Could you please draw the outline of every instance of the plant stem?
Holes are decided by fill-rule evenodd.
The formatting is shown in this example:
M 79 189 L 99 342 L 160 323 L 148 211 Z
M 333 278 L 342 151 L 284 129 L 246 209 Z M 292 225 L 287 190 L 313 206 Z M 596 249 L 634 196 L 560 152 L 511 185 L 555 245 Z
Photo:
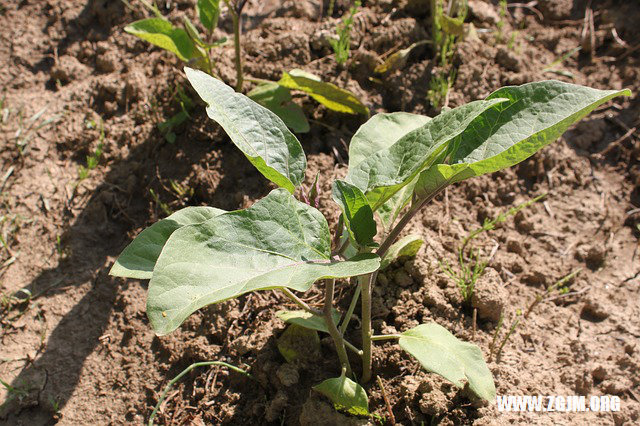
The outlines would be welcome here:
M 234 33 L 235 62 L 236 70 L 236 85 L 235 89 L 238 93 L 242 91 L 243 83 L 243 66 L 241 50 L 240 37 L 240 16 L 234 11 L 232 14 L 233 27 Z
M 390 334 L 388 335 L 373 335 L 371 338 L 372 341 L 378 341 L 387 340 L 398 339 L 402 336 L 399 334 Z
M 346 314 L 340 326 L 340 333 L 344 334 L 352 317 L 361 293 L 361 286 L 357 285 L 353 296 Z
M 366 383 L 370 380 L 372 373 L 371 368 L 372 362 L 371 358 L 372 354 L 371 305 L 371 294 L 373 285 L 376 280 L 378 271 L 358 278 L 362 294 L 362 327 L 363 365 L 362 382 Z M 400 234 L 404 228 L 418 212 L 438 194 L 442 190 L 448 185 L 443 184 L 425 197 L 418 199 L 415 205 L 406 213 L 389 233 L 380 246 L 376 253 L 378 256 L 383 257 Z
M 362 302 L 361 306 L 362 314 L 362 338 L 363 352 L 362 363 L 363 365 L 362 382 L 366 383 L 371 379 L 372 347 L 371 301 L 371 294 L 372 282 L 377 274 L 374 271 L 374 273 L 358 277 L 358 282 L 361 289 Z
M 335 286 L 335 279 L 325 280 L 326 285 L 325 290 L 324 317 L 329 332 L 334 342 L 336 349 L 342 368 L 345 368 L 348 376 L 352 376 L 352 372 L 345 347 L 345 342 L 342 335 L 336 326 L 332 316 L 332 312 Z
M 323 311 L 313 308 L 306 303 L 297 296 L 290 290 L 287 288 L 282 288 L 283 294 L 292 300 L 296 304 L 302 308 L 306 311 L 319 316 L 324 316 Z
M 360 349 L 359 349 L 349 342 L 347 340 L 343 339 L 345 345 L 347 349 L 349 349 L 355 353 L 359 356 L 361 356 L 363 355 L 363 351 Z

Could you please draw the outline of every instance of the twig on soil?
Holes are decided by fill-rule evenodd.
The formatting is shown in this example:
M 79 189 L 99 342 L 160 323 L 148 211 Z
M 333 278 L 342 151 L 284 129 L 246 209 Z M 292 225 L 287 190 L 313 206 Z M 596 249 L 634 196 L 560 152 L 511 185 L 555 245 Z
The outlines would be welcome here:
M 537 9 L 534 7 L 538 5 L 538 1 L 531 1 L 527 3 L 513 3 L 507 4 L 508 9 L 509 8 L 524 8 L 529 10 L 535 14 L 537 16 L 540 21 L 544 21 L 544 17 L 542 13 Z
M 199 367 L 215 365 L 227 367 L 228 368 L 244 375 L 253 380 L 253 376 L 243 369 L 221 361 L 207 361 L 205 362 L 199 362 L 191 364 L 167 384 L 151 414 L 148 423 L 149 426 L 153 426 L 155 417 L 160 407 L 180 391 L 176 391 L 167 399 L 167 395 L 172 386 L 180 380 L 184 376 L 192 370 Z
M 613 149 L 623 142 L 637 131 L 637 127 L 633 127 L 628 130 L 624 135 L 612 142 L 603 150 L 599 152 L 592 155 L 601 159 Z
M 389 416 L 389 423 L 393 426 L 395 426 L 396 422 L 395 417 L 392 410 L 391 405 L 386 392 L 384 385 L 380 376 L 377 376 L 377 381 L 382 393 L 383 398 L 385 403 L 386 409 Z

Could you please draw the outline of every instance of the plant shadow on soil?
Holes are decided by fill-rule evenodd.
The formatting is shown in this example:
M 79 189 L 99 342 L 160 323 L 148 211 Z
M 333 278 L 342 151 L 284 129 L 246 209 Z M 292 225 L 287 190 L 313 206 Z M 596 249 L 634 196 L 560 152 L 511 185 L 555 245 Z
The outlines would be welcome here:
M 107 275 L 113 258 L 118 255 L 141 225 L 149 224 L 158 219 L 150 214 L 149 188 L 154 188 L 159 193 L 163 192 L 157 178 L 182 182 L 193 173 L 192 165 L 214 159 L 217 177 L 215 188 L 195 188 L 195 196 L 185 203 L 189 205 L 208 204 L 230 210 L 241 207 L 242 197 L 235 196 L 241 188 L 242 194 L 254 200 L 268 192 L 267 182 L 248 166 L 246 159 L 226 138 L 218 128 L 210 143 L 193 142 L 187 133 L 179 135 L 175 144 L 166 144 L 158 131 L 153 131 L 147 140 L 137 143 L 127 157 L 110 164 L 110 170 L 95 189 L 83 210 L 63 235 L 61 240 L 71 253 L 56 267 L 44 270 L 25 287 L 34 295 L 50 297 L 71 291 L 75 287 L 91 281 L 91 287 L 46 337 L 46 342 L 34 361 L 25 367 L 11 383 L 18 388 L 35 383 L 41 384 L 20 402 L 15 398 L 9 401 L 0 413 L 0 419 L 4 417 L 10 421 L 25 420 L 46 422 L 54 414 L 41 394 L 55 394 L 58 409 L 62 409 L 74 392 L 87 357 L 95 351 L 117 305 L 117 298 L 124 281 Z M 131 176 L 135 176 L 138 183 L 130 194 L 124 191 Z M 194 119 L 207 120 L 200 113 Z M 200 177 L 199 182 L 207 182 L 206 177 Z

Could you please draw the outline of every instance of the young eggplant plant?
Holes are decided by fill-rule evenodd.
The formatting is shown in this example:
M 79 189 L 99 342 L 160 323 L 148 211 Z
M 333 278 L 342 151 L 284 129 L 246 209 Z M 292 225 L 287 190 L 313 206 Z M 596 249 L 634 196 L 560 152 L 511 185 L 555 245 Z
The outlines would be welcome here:
M 150 280 L 146 312 L 157 335 L 171 333 L 190 315 L 200 308 L 258 290 L 277 290 L 300 306 L 302 311 L 278 312 L 279 317 L 290 323 L 331 335 L 340 363 L 340 376 L 319 384 L 315 389 L 329 397 L 336 406 L 357 414 L 369 413 L 366 392 L 354 379 L 347 348 L 361 357 L 361 383 L 366 383 L 372 376 L 371 354 L 373 341 L 395 340 L 428 371 L 439 374 L 461 388 L 466 382 L 471 392 L 488 401 L 495 399 L 495 384 L 479 347 L 459 339 L 434 321 L 391 335 L 373 334 L 370 301 L 378 270 L 400 253 L 415 252 L 416 238 L 410 237 L 395 241 L 412 218 L 449 184 L 516 165 L 559 137 L 568 127 L 605 102 L 617 96 L 630 94 L 629 90 L 599 90 L 551 80 L 501 88 L 484 99 L 448 110 L 433 118 L 401 112 L 376 114 L 353 135 L 349 150 L 349 170 L 345 179 L 333 182 L 333 198 L 342 211 L 338 231 L 345 235 L 331 237 L 327 220 L 316 208 L 297 199 L 305 175 L 306 159 L 300 143 L 275 114 L 202 71 L 185 68 L 187 78 L 207 106 L 206 113 L 224 129 L 232 141 L 267 179 L 279 186 L 249 208 L 230 212 L 211 207 L 187 207 L 145 229 L 122 253 L 110 271 L 111 275 Z M 336 279 L 357 277 L 358 285 L 348 311 L 340 316 L 333 307 Z M 345 340 L 344 336 L 361 295 L 362 350 Z M 293 292 L 306 292 L 318 280 L 324 280 L 324 309 L 311 308 Z M 379 216 L 379 230 L 374 214 Z

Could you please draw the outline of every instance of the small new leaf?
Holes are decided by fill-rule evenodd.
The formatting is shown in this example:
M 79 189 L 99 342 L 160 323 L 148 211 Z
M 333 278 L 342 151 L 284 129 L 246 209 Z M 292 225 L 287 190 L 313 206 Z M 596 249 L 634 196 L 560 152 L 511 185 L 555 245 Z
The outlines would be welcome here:
M 209 117 L 218 123 L 230 137 L 232 141 L 245 155 L 252 164 L 269 180 L 293 193 L 303 180 L 306 167 L 306 159 L 300 142 L 289 130 L 283 121 L 273 112 L 240 93 L 236 93 L 231 87 L 203 72 L 186 67 L 185 72 L 190 82 L 198 94 L 208 105 L 206 110 Z
M 327 333 L 329 333 L 324 317 L 313 314 L 304 310 L 290 311 L 281 310 L 276 313 L 276 316 L 280 319 L 288 323 L 295 324 L 310 329 Z M 338 323 L 340 319 L 339 311 L 333 310 L 332 315 L 335 323 Z
M 305 133 L 309 131 L 310 127 L 308 122 L 301 107 L 292 101 L 290 90 L 274 82 L 269 83 L 260 84 L 247 94 L 247 96 L 270 110 L 280 117 L 285 124 L 292 130 L 297 133 Z
M 395 260 L 402 257 L 411 257 L 415 256 L 425 241 L 418 235 L 408 235 L 394 243 L 385 254 L 382 259 L 380 268 L 381 270 L 385 268 Z
M 288 73 L 283 71 L 283 75 L 278 84 L 293 90 L 299 90 L 308 94 L 317 101 L 333 111 L 357 115 L 358 114 L 368 115 L 370 110 L 352 93 L 346 90 L 340 88 L 331 83 L 324 82 L 316 75 L 297 69 L 293 69 Z
M 166 242 L 174 231 L 184 226 L 200 223 L 224 213 L 224 210 L 210 207 L 186 207 L 157 222 L 144 230 L 126 247 L 115 262 L 110 271 L 110 275 L 122 277 L 141 279 L 150 279 L 157 260 Z
M 174 28 L 170 22 L 163 18 L 149 18 L 132 23 L 124 28 L 125 31 L 153 44 L 177 55 L 181 60 L 186 62 L 199 55 L 193 40 L 190 37 L 186 31 L 180 28 Z
M 404 49 L 399 50 L 392 54 L 381 64 L 375 67 L 374 72 L 380 74 L 385 74 L 404 68 L 407 62 L 408 57 L 413 50 L 418 47 L 425 44 L 430 43 L 430 41 L 423 40 L 415 43 Z
M 342 374 L 340 377 L 328 379 L 313 387 L 314 390 L 324 395 L 332 401 L 336 409 L 345 411 L 352 415 L 361 416 L 369 416 L 368 403 L 368 398 L 366 392 L 361 386 Z
M 462 389 L 464 381 L 468 382 L 470 390 L 484 400 L 495 401 L 496 390 L 492 375 L 483 358 L 482 352 L 478 346 L 459 340 L 447 330 L 434 322 L 422 324 L 402 333 L 398 343 L 406 352 L 415 357 L 426 370 L 440 375 Z
M 373 238 L 376 234 L 376 224 L 373 216 L 373 212 L 366 197 L 360 189 L 346 182 L 339 180 L 333 182 L 332 191 L 332 195 L 334 200 L 340 207 L 343 213 L 344 222 L 349 232 L 352 239 L 361 247 L 368 247 L 373 245 Z
M 219 0 L 198 0 L 196 4 L 196 9 L 198 17 L 200 21 L 206 30 L 210 32 L 216 28 L 218 22 L 220 11 Z

